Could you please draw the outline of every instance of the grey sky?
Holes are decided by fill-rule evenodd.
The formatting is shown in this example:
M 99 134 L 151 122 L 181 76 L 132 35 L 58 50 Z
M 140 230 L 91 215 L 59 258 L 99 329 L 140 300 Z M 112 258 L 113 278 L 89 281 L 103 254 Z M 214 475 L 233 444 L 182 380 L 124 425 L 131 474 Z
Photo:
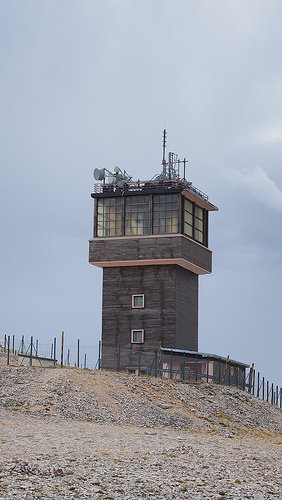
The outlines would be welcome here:
M 186 178 L 207 194 L 220 211 L 210 215 L 210 247 L 214 252 L 213 275 L 200 278 L 199 346 L 201 351 L 216 353 L 249 363 L 255 362 L 256 369 L 275 383 L 282 385 L 280 362 L 281 349 L 282 209 L 282 71 L 281 60 L 282 38 L 281 27 L 282 5 L 280 1 L 211 0 L 105 0 L 101 1 L 85 0 L 2 0 L 0 4 L 1 110 L 1 277 L 1 301 L 0 334 L 35 336 L 42 343 L 48 343 L 63 330 L 69 343 L 75 343 L 78 336 L 84 345 L 97 345 L 101 326 L 101 287 L 102 271 L 88 264 L 88 239 L 92 237 L 93 201 L 90 197 L 94 182 L 92 172 L 95 167 L 113 168 L 117 164 L 136 178 L 148 179 L 160 171 L 162 132 L 165 122 L 168 134 L 168 149 L 189 160 Z

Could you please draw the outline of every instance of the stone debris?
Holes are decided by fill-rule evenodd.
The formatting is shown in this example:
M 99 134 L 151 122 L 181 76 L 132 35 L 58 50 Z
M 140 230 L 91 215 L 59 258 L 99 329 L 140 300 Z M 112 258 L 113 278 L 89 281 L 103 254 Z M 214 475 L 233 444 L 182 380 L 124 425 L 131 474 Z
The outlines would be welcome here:
M 128 499 L 228 499 L 241 500 L 249 498 L 255 500 L 282 499 L 281 479 L 282 461 L 282 410 L 234 388 L 203 383 L 195 384 L 115 373 L 73 369 L 55 369 L 4 367 L 0 368 L 0 499 Z

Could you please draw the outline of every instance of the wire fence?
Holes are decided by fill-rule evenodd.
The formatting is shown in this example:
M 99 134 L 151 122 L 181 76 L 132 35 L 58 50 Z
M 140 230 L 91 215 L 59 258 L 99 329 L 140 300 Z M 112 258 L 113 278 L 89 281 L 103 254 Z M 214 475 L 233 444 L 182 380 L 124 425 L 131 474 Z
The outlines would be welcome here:
M 19 365 L 43 366 L 58 366 L 58 365 L 92 369 L 99 368 L 99 345 L 95 346 L 87 346 L 81 343 L 78 338 L 76 344 L 65 342 L 63 334 L 60 338 L 55 338 L 49 343 L 40 342 L 32 336 L 28 339 L 23 335 L 20 337 L 13 335 L 4 335 L 0 342 L 0 353 L 6 353 L 7 365 L 12 364 L 16 356 Z
M 250 366 L 228 359 L 213 355 L 205 355 L 196 352 L 176 351 L 165 349 L 156 349 L 150 363 L 145 365 L 142 364 L 144 354 L 140 345 L 137 366 L 125 370 L 139 376 L 143 374 L 150 376 L 197 382 L 203 381 L 208 383 L 212 383 L 234 386 L 276 406 L 282 409 L 282 388 L 269 382 L 254 369 L 254 364 Z M 55 337 L 51 343 L 41 343 L 32 337 L 27 341 L 23 335 L 19 338 L 14 335 L 4 335 L 0 342 L 0 353 L 5 356 L 7 365 L 13 364 L 16 358 L 18 364 L 23 365 L 48 367 L 71 366 L 80 368 L 101 369 L 101 340 L 97 346 L 89 346 L 81 345 L 78 338 L 76 344 L 64 343 L 64 333 L 63 331 L 60 341 Z M 116 354 L 116 371 L 121 371 L 120 359 L 121 355 L 120 344 Z

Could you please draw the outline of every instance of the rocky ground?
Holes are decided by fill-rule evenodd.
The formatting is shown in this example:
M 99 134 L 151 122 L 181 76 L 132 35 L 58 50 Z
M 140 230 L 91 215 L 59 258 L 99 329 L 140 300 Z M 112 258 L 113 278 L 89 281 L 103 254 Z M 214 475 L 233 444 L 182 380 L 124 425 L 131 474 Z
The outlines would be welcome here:
M 194 384 L 129 375 L 70 368 L 54 369 L 7 367 L 3 365 L 0 369 L 0 499 L 7 499 L 162 499 L 257 499 L 282 499 L 282 410 L 234 388 L 203 383 Z

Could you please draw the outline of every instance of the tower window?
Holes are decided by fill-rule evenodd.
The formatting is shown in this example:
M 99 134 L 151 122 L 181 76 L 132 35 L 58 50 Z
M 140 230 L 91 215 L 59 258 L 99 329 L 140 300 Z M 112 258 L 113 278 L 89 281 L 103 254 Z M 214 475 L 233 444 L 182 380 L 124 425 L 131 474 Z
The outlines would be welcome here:
M 140 330 L 131 330 L 131 343 L 144 343 L 144 330 L 142 329 Z
M 114 198 L 106 198 L 98 199 L 97 227 L 97 236 L 103 237 L 112 236 L 122 236 L 122 202 L 120 197 L 116 197 Z
M 134 196 L 126 197 L 125 202 L 125 235 L 148 235 L 149 233 L 150 204 L 150 197 L 146 195 L 147 196 Z
M 177 194 L 167 194 L 165 195 L 155 195 L 153 198 L 153 234 L 178 233 L 178 198 Z
M 132 308 L 144 308 L 144 294 L 139 294 L 141 295 L 132 295 Z
M 207 245 L 207 219 L 206 210 L 200 207 L 196 204 L 185 198 L 184 201 L 184 234 L 192 238 L 202 244 Z

